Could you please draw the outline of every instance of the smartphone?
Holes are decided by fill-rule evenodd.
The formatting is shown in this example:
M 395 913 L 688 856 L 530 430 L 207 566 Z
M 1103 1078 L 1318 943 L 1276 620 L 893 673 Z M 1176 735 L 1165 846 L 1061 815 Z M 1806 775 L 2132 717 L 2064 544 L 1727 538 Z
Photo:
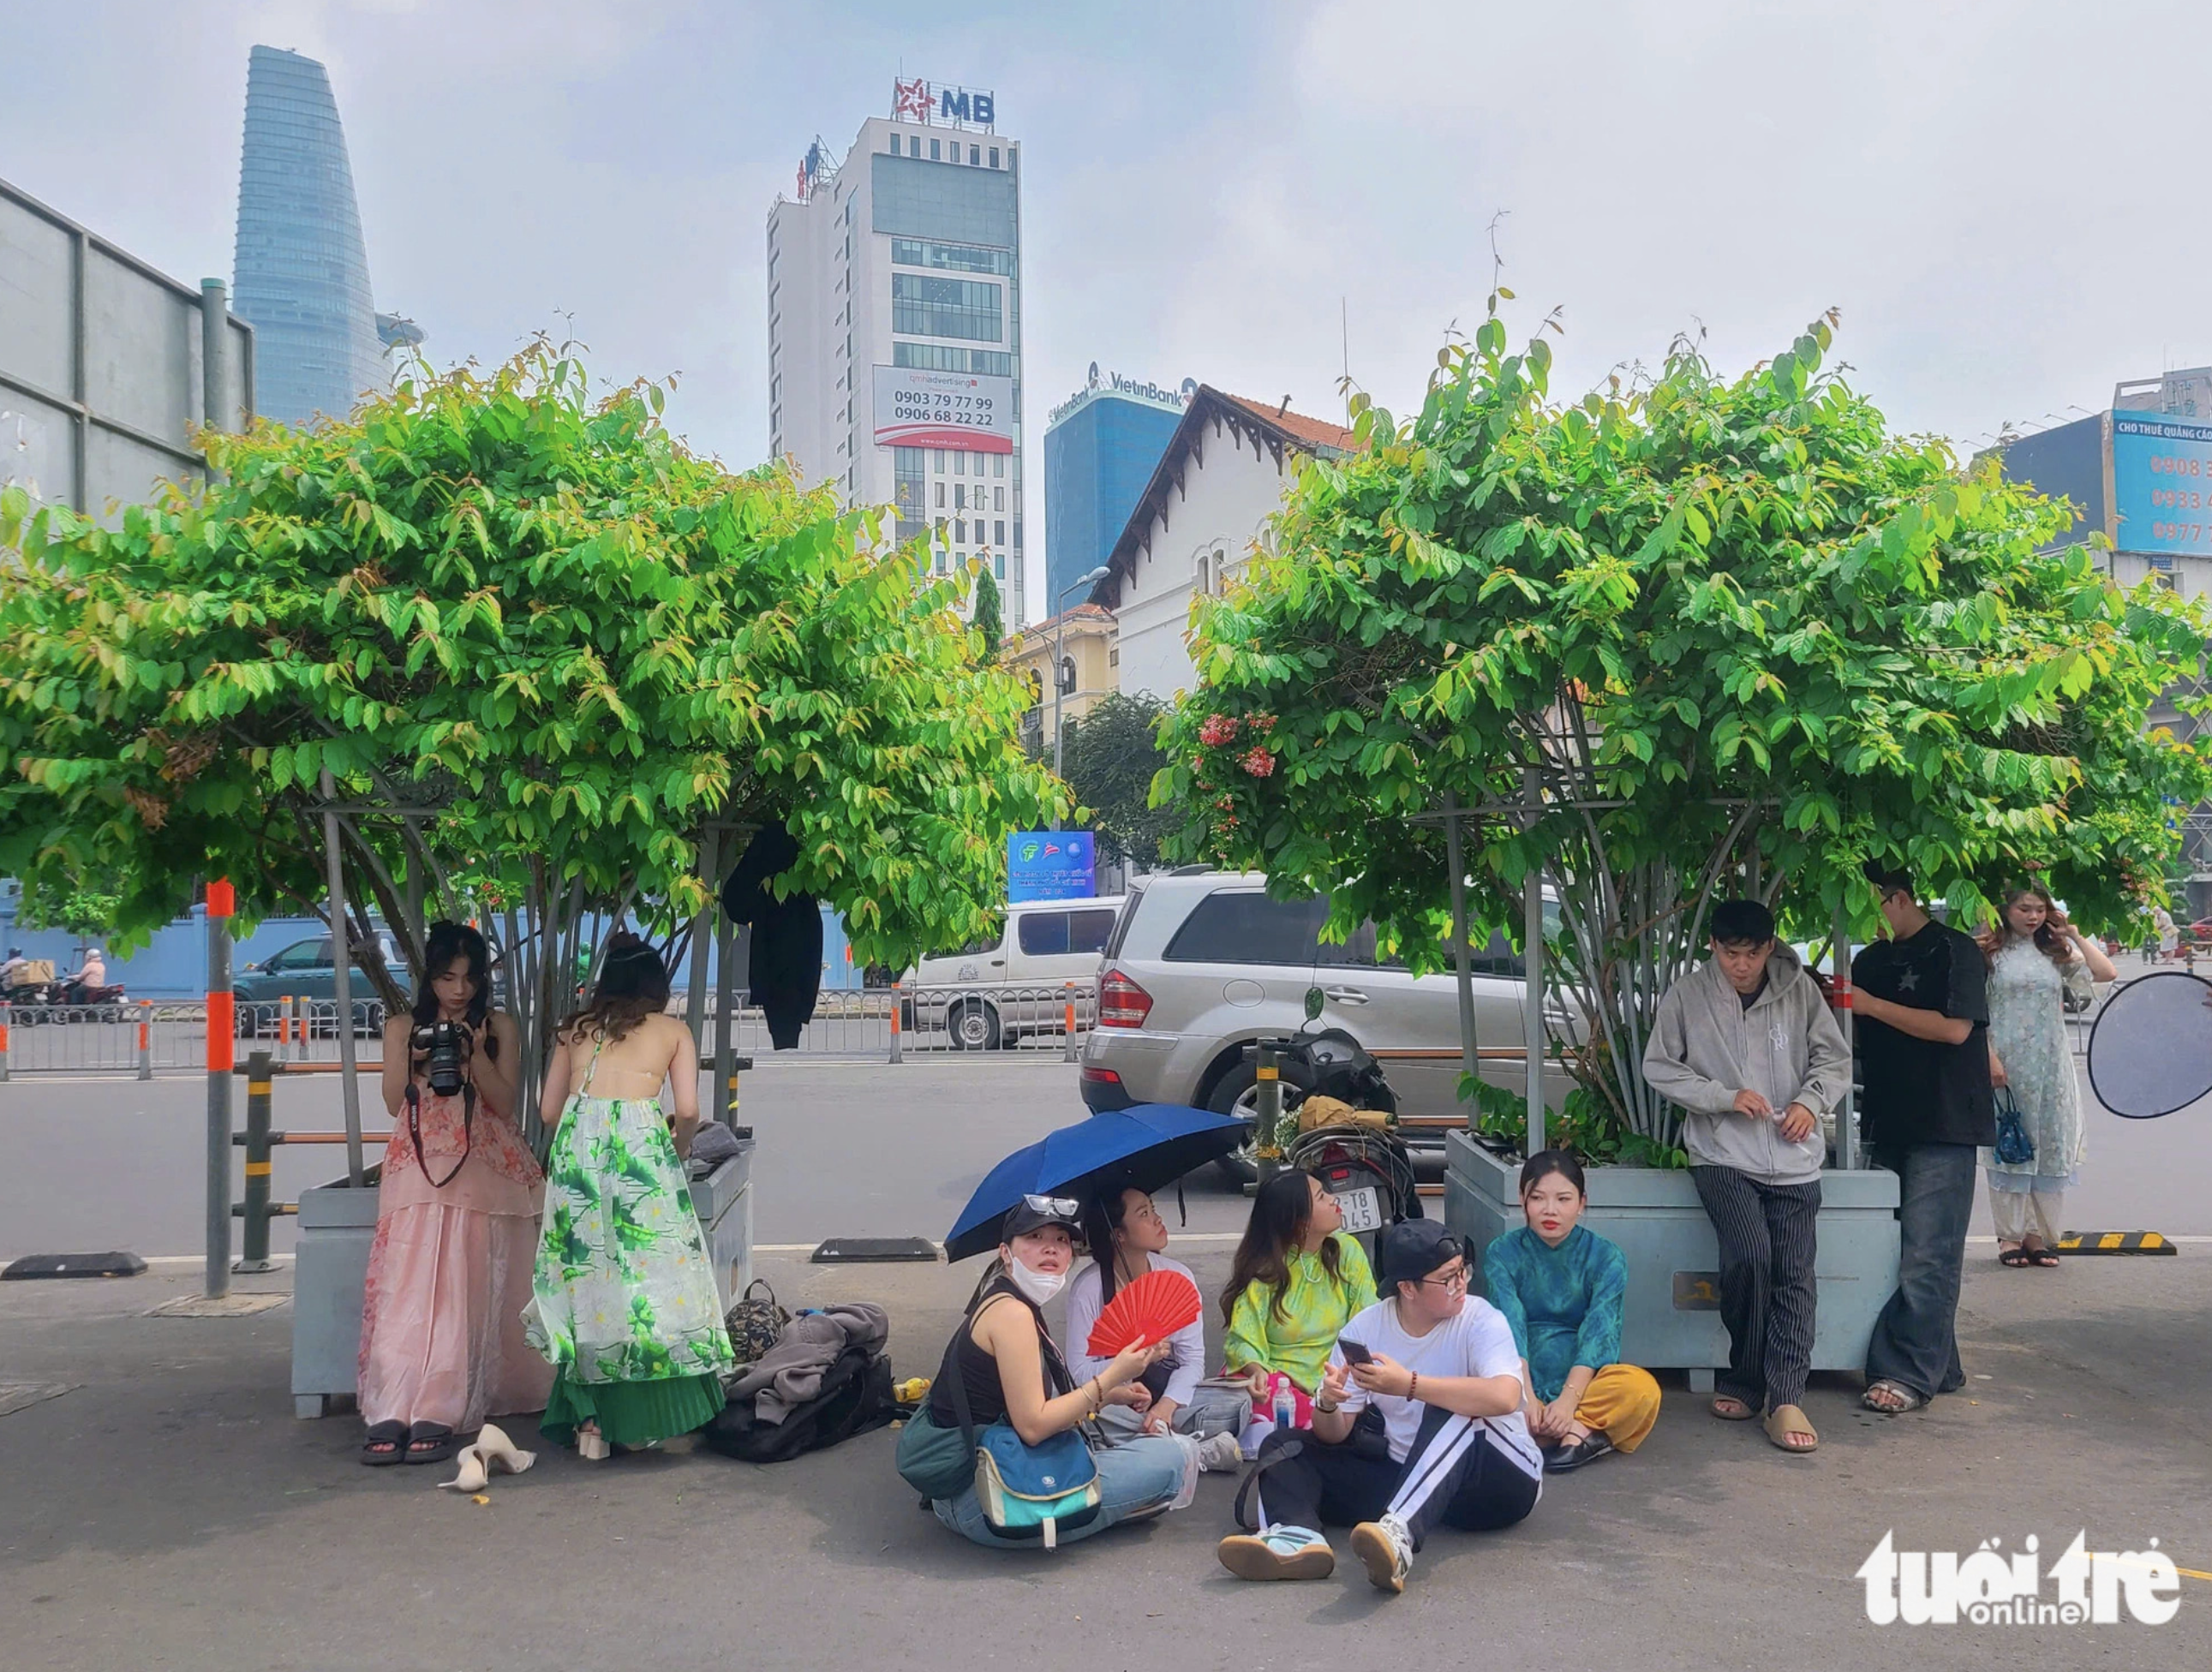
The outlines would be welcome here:
M 1338 1347 L 1347 1365 L 1361 1365 L 1370 1362 L 1374 1356 L 1365 1346 L 1349 1338 L 1340 1338 Z

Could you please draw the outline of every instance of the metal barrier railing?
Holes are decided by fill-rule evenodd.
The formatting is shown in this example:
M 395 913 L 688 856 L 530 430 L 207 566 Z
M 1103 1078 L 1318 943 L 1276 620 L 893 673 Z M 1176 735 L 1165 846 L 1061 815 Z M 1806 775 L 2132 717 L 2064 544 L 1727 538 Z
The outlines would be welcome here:
M 1096 985 L 945 986 L 823 992 L 791 1055 L 896 1062 L 908 1057 L 974 1051 L 1054 1053 L 1073 1061 L 1097 1018 Z M 137 1078 L 206 1071 L 207 1003 L 196 1000 L 127 1000 L 118 1006 L 66 1007 L 0 1006 L 0 1081 L 14 1076 L 134 1075 Z M 272 1061 L 283 1064 L 336 1064 L 339 1022 L 334 1000 L 293 999 L 234 1004 L 234 1032 L 242 1049 L 267 1049 Z M 766 1016 L 740 989 L 730 1016 L 734 1052 L 767 1061 L 775 1052 Z M 356 1038 L 380 1037 L 386 1012 L 376 1000 L 353 1001 Z M 701 1049 L 703 1058 L 716 1049 L 720 1020 L 710 997 Z M 672 1000 L 672 1012 L 682 1013 L 681 994 Z

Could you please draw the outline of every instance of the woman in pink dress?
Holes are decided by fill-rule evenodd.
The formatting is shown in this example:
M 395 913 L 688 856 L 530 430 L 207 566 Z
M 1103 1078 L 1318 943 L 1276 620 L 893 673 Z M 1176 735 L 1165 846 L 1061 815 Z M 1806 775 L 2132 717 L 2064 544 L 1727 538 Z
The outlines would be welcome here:
M 514 1123 L 520 1042 L 512 1017 L 489 1009 L 489 952 L 476 929 L 446 921 L 431 927 L 425 960 L 426 981 L 409 1016 L 388 1021 L 384 1037 L 382 1091 L 394 1128 L 382 1162 L 379 1218 L 368 1268 L 357 1382 L 359 1407 L 368 1429 L 361 1461 L 370 1465 L 440 1462 L 490 1415 L 543 1409 L 550 1383 L 550 1366 L 526 1342 L 522 1312 L 530 1301 L 544 1176 Z M 432 1049 L 438 1024 L 459 1029 L 458 1065 Z

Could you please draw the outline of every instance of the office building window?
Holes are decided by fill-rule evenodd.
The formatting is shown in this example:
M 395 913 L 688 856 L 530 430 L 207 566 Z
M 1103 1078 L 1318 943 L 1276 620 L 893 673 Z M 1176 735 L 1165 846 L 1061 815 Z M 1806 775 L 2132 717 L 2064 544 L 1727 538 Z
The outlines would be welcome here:
M 994 170 L 1000 167 L 999 148 L 994 147 L 989 149 L 988 155 L 988 166 Z
M 965 509 L 967 505 L 966 494 L 966 487 L 964 483 L 956 483 L 954 489 L 954 509 Z
M 940 142 L 937 139 L 932 138 L 929 143 L 929 156 L 932 161 L 940 160 Z
M 902 543 L 914 537 L 908 530 L 910 523 L 918 527 L 918 517 L 926 502 L 926 456 L 923 449 L 908 447 L 892 448 L 895 477 L 894 502 L 901 526 L 899 538 Z
M 1002 477 L 1006 475 L 1006 454 L 994 455 L 994 475 Z
M 1003 554 L 999 554 L 994 558 L 994 575 L 996 580 L 1002 582 L 1006 579 L 1006 559 Z
M 894 331 L 917 335 L 996 343 L 1004 339 L 1003 289 L 996 283 L 894 271 L 891 276 Z
M 894 264 L 1012 277 L 1013 253 L 1008 250 L 896 237 L 890 240 L 891 259 Z
M 936 473 L 941 475 L 945 471 L 945 450 L 942 448 L 933 449 L 933 469 Z
M 1003 545 L 1006 538 L 1006 523 L 1001 520 L 994 522 L 994 543 Z
M 1012 535 L 1012 546 L 1017 552 L 1021 551 L 1023 545 L 1023 524 L 1018 517 L 1013 520 Z
M 893 345 L 894 366 L 981 375 L 1012 376 L 1013 356 L 1003 351 L 895 340 Z
M 963 476 L 967 473 L 966 469 L 968 455 L 964 451 L 956 450 L 952 453 L 952 470 L 955 476 Z
M 969 148 L 969 165 L 972 167 L 980 166 L 981 159 L 979 146 L 971 144 Z
M 941 509 L 945 508 L 945 484 L 940 480 L 935 483 L 935 508 Z
M 994 489 L 994 509 L 1002 511 L 1006 508 L 1006 491 L 1002 486 Z
M 967 539 L 967 531 L 965 520 L 956 518 L 954 523 L 954 544 L 965 545 Z
M 940 548 L 936 553 L 934 561 L 935 573 L 941 577 L 948 572 L 949 554 Z

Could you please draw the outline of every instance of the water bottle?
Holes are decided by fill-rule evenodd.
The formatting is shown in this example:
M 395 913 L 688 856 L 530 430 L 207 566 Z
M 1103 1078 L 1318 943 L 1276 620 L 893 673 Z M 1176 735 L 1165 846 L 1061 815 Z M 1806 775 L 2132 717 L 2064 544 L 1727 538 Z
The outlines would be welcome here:
M 1295 1400 L 1287 1379 L 1278 1379 L 1273 1409 L 1273 1421 L 1278 1430 L 1288 1430 L 1295 1426 Z

